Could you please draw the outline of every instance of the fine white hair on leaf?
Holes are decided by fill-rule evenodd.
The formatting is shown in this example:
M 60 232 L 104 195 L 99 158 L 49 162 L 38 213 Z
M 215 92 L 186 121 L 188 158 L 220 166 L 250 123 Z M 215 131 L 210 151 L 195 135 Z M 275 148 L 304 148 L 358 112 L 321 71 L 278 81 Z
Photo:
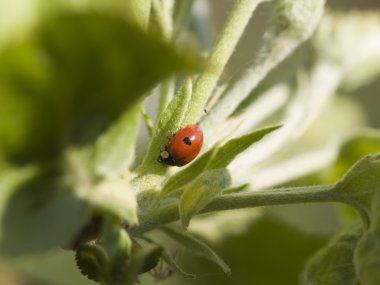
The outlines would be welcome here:
M 210 146 L 223 139 L 228 134 L 232 134 L 227 138 L 234 138 L 245 134 L 251 131 L 266 119 L 285 106 L 290 94 L 290 90 L 286 84 L 278 84 L 266 91 L 256 100 L 250 105 L 238 114 L 227 119 L 224 123 L 210 131 L 208 137 L 207 145 Z M 202 122 L 201 125 L 203 129 Z
M 339 148 L 337 143 L 333 143 L 319 149 L 308 151 L 305 153 L 295 156 L 291 158 L 255 171 L 252 171 L 250 177 L 254 177 L 252 184 L 252 188 L 256 190 L 277 186 L 296 179 L 316 172 L 329 166 L 335 159 L 338 153 Z M 235 178 L 237 185 L 243 181 L 247 178 L 246 172 L 242 178 L 237 172 Z
M 287 0 L 277 2 L 276 11 L 273 16 L 271 24 L 267 28 L 259 53 L 255 56 L 251 62 L 251 67 L 245 70 L 241 78 L 228 88 L 223 96 L 209 113 L 203 120 L 203 124 L 205 128 L 206 136 L 208 130 L 212 130 L 215 125 L 219 124 L 231 115 L 238 106 L 262 80 L 267 74 L 290 54 L 313 33 L 323 14 L 324 0 Z
M 308 79 L 302 83 L 297 91 L 297 95 L 288 107 L 283 123 L 283 127 L 274 133 L 269 135 L 244 153 L 244 157 L 239 157 L 230 165 L 231 169 L 238 168 L 249 168 L 256 165 L 283 148 L 283 146 L 296 140 L 305 132 L 312 122 L 316 119 L 331 96 L 333 96 L 342 78 L 342 71 L 339 67 L 326 62 L 321 62 L 315 66 Z

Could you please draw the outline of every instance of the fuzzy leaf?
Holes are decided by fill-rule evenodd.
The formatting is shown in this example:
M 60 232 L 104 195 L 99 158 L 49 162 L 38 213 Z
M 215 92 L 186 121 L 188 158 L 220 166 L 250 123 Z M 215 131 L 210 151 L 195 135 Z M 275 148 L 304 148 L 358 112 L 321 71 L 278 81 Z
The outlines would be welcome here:
M 88 200 L 97 208 L 112 214 L 117 217 L 123 220 L 128 221 L 128 223 L 133 224 L 137 223 L 137 204 L 135 195 L 128 182 L 128 180 L 124 179 L 118 179 L 114 180 L 107 180 L 102 182 L 89 192 Z
M 226 274 L 231 274 L 231 271 L 229 267 L 211 248 L 202 241 L 197 238 L 193 236 L 189 233 L 182 230 L 177 230 L 169 227 L 165 227 L 160 229 L 171 238 L 177 242 L 187 250 L 193 254 L 200 256 L 209 260 L 213 262 L 219 266 Z
M 87 251 L 85 255 L 81 256 L 80 251 L 77 259 L 77 263 L 82 272 L 90 278 L 97 281 L 102 284 L 121 284 L 130 285 L 135 284 L 137 273 L 134 269 L 135 265 L 131 262 L 131 252 L 132 242 L 127 233 L 120 225 L 119 220 L 111 217 L 104 217 L 101 232 L 96 244 L 92 244 L 84 247 Z
M 23 254 L 48 250 L 58 246 L 63 246 L 72 241 L 75 236 L 89 218 L 89 209 L 88 204 L 77 196 L 71 187 L 65 184 L 62 179 L 59 169 L 48 167 L 46 169 L 38 168 L 34 169 L 30 168 L 3 171 L 1 176 L 6 175 L 5 180 L 1 179 L 0 214 L 1 223 L 0 234 L 0 247 L 2 254 L 12 255 Z
M 235 187 L 228 188 L 222 191 L 223 195 L 227 194 L 238 193 L 242 192 L 248 189 L 246 188 L 249 188 L 249 184 L 242 184 L 242 185 Z
M 77 145 L 92 144 L 101 133 L 115 121 L 149 89 L 158 82 L 176 71 L 190 69 L 194 66 L 192 60 L 177 53 L 174 48 L 155 35 L 149 34 L 121 18 L 109 14 L 89 13 L 62 13 L 57 16 L 50 16 L 28 39 L 9 46 L 0 53 L 0 112 L 2 116 L 0 123 L 0 152 L 8 158 L 24 161 L 48 159 L 55 157 L 68 145 Z
M 168 265 L 172 267 L 175 271 L 176 272 L 184 278 L 192 279 L 196 278 L 196 275 L 194 274 L 188 273 L 184 271 L 173 257 L 166 253 L 164 253 L 162 257 Z
M 380 189 L 380 154 L 368 155 L 360 160 L 352 166 L 350 170 L 346 173 L 344 177 L 334 185 L 334 191 L 360 212 L 365 220 L 369 225 L 372 218 L 375 222 L 376 218 L 371 208 L 376 207 L 377 200 L 375 198 Z
M 230 86 L 204 119 L 202 123 L 207 133 L 219 123 L 228 118 L 236 109 L 242 101 L 246 99 L 249 95 L 272 69 L 275 67 L 294 51 L 297 46 L 310 37 L 322 17 L 324 8 L 325 0 L 306 0 L 285 0 L 272 3 L 276 6 L 275 7 L 271 20 L 266 27 L 265 36 L 261 42 L 261 46 L 250 61 L 250 67 L 244 70 L 243 75 Z
M 149 271 L 156 267 L 161 257 L 163 252 L 163 248 L 157 245 L 151 245 L 141 248 L 143 249 L 138 250 L 134 258 L 141 262 L 141 266 L 139 270 L 139 273 L 144 273 Z
M 187 108 L 188 103 L 190 99 L 192 92 L 192 82 L 190 78 L 186 79 L 181 88 L 175 95 L 175 96 L 170 103 L 158 120 L 157 125 L 158 129 L 164 129 L 167 131 L 167 135 L 173 135 L 181 126 L 182 121 Z
M 380 131 L 373 129 L 366 129 L 357 134 L 348 140 L 341 146 L 336 163 L 333 167 L 333 171 L 331 179 L 333 181 L 343 176 L 346 171 L 357 161 L 367 154 L 374 154 L 380 152 Z
M 77 250 L 75 257 L 76 263 L 81 273 L 88 278 L 97 282 L 103 278 L 100 275 L 102 270 L 106 265 L 108 261 L 107 255 L 102 247 L 94 244 L 89 244 L 81 247 Z
M 0 166 L 0 210 L 7 206 L 6 205 L 7 200 L 14 190 L 17 189 L 25 183 L 34 178 L 39 174 L 39 168 L 35 166 L 31 166 L 22 168 L 13 168 L 10 166 L 5 164 Z
M 179 186 L 183 187 L 189 180 L 195 178 L 205 169 L 214 169 L 223 168 L 229 164 L 236 156 L 248 148 L 250 145 L 259 140 L 267 134 L 279 128 L 281 126 L 273 126 L 256 131 L 252 133 L 230 141 L 221 147 L 215 146 L 216 154 L 212 151 L 214 153 L 207 152 L 187 168 L 170 178 L 164 186 L 162 195 L 173 192 L 174 190 L 179 189 Z M 152 141 L 150 150 L 148 156 L 144 159 L 144 164 L 139 170 L 145 169 L 151 165 L 147 163 L 152 160 L 157 161 L 157 155 L 162 147 L 157 149 L 157 143 Z M 166 137 L 162 143 L 163 146 L 168 142 Z M 165 120 L 165 115 L 160 119 Z M 213 157 L 211 161 L 209 161 L 210 157 L 209 156 Z M 175 193 L 179 194 L 182 192 L 182 188 L 181 191 Z M 165 122 L 169 122 L 167 117 Z M 172 103 L 174 102 L 174 98 Z
M 355 266 L 360 284 L 367 284 L 372 285 L 379 284 L 380 280 L 380 274 L 379 270 L 380 262 L 380 242 L 379 231 L 374 231 L 370 230 L 370 231 L 365 232 L 363 236 L 360 240 L 357 246 L 355 254 Z
M 188 78 L 181 87 L 167 107 L 157 120 L 154 130 L 153 136 L 147 153 L 142 164 L 138 170 L 140 172 L 144 171 L 147 172 L 147 168 L 150 168 L 160 166 L 163 168 L 163 165 L 158 163 L 157 159 L 160 153 L 167 143 L 169 138 L 175 134 L 182 127 L 182 122 L 187 110 L 188 104 L 192 94 L 192 81 Z
M 231 182 L 229 172 L 225 169 L 212 169 L 214 170 L 209 170 L 201 174 L 198 179 L 191 183 L 186 186 L 183 195 L 182 195 L 179 207 L 181 223 L 184 228 L 188 227 L 191 218 L 200 211 L 217 196 L 222 192 L 222 190 L 229 186 Z
M 216 152 L 216 148 L 213 148 L 205 153 L 200 157 L 193 162 L 190 166 L 178 172 L 170 177 L 165 184 L 161 192 L 162 195 L 166 195 L 178 189 L 183 187 L 198 177 L 208 166 L 210 162 L 214 156 Z
M 197 276 L 196 275 L 185 272 L 179 265 L 176 259 L 170 254 L 169 253 L 169 249 L 159 244 L 155 241 L 150 238 L 145 236 L 141 236 L 140 238 L 149 243 L 160 247 L 163 249 L 162 254 L 162 259 L 173 269 L 184 278 L 194 278 Z
M 357 223 L 355 226 L 340 234 L 314 255 L 307 263 L 305 271 L 302 277 L 302 284 L 313 285 L 345 285 L 356 284 L 356 277 L 354 265 L 354 251 L 359 239 L 362 235 L 363 231 Z
M 362 237 L 359 241 L 356 249 L 355 256 L 355 266 L 357 274 L 361 284 L 378 284 L 380 281 L 380 274 L 379 270 L 380 264 L 380 195 L 379 188 L 376 189 L 372 188 L 371 190 L 377 191 L 373 197 L 371 202 L 370 223 L 370 228 L 364 233 Z M 378 180 L 380 176 L 373 176 L 373 178 Z M 376 186 L 379 187 L 379 182 Z M 372 185 L 373 188 L 376 185 Z
M 105 249 L 109 258 L 117 262 L 119 258 L 121 263 L 126 261 L 124 260 L 130 257 L 131 253 L 132 242 L 127 233 L 123 228 L 121 228 L 119 220 L 109 217 L 104 218 L 101 233 L 101 243 Z M 121 258 L 119 256 L 121 254 Z
M 130 166 L 134 159 L 135 143 L 138 127 L 138 120 L 140 108 L 138 104 L 125 111 L 123 115 L 104 133 L 99 137 L 95 145 L 95 153 L 94 164 L 95 172 L 99 175 L 111 179 L 117 178 L 127 173 Z
M 96 249 L 102 252 L 106 258 L 105 264 L 100 260 L 93 261 L 94 257 L 90 256 L 93 260 L 85 260 L 86 262 L 80 267 L 82 272 L 88 276 L 97 278 L 101 284 L 132 285 L 136 283 L 138 275 L 147 272 L 155 267 L 161 257 L 163 249 L 157 245 L 149 245 L 142 247 L 136 244 L 132 247 L 132 241 L 125 230 L 121 228 L 118 219 L 114 219 L 110 217 L 106 217 L 103 222 L 102 231 Z M 99 264 L 102 266 L 97 266 Z
M 142 27 L 146 29 L 148 25 L 151 8 L 151 0 L 130 0 L 128 1 L 117 1 L 121 3 L 121 8 L 124 8 L 128 15 L 130 17 L 138 23 Z M 101 3 L 108 2 L 110 1 L 100 1 Z
M 268 127 L 255 131 L 251 133 L 229 141 L 220 148 L 215 156 L 211 162 L 208 168 L 211 169 L 225 168 L 232 162 L 235 157 L 244 151 L 254 143 L 262 139 L 266 135 L 276 130 L 282 126 L 278 125 L 276 126 Z
M 360 284 L 378 284 L 380 281 L 380 275 L 378 269 L 380 265 L 380 238 L 379 234 L 380 230 L 380 159 L 380 153 L 373 155 L 368 155 L 360 160 L 355 164 L 351 168 L 342 179 L 336 183 L 334 187 L 335 195 L 339 195 L 341 200 L 346 202 L 356 209 L 361 216 L 364 225 L 365 231 L 358 243 L 355 253 L 355 268 Z

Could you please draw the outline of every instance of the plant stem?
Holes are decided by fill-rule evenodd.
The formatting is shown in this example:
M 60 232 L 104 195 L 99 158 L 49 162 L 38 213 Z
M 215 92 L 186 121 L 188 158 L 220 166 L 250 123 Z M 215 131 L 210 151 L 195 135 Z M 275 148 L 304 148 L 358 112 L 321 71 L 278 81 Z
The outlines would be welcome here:
M 289 204 L 325 202 L 339 202 L 343 199 L 334 191 L 334 185 L 323 185 L 321 186 L 287 188 L 280 188 L 261 191 L 223 195 L 216 198 L 201 211 L 201 214 L 218 211 L 246 208 L 265 206 L 269 206 Z M 178 203 L 172 203 L 150 212 L 141 214 L 139 217 L 139 225 L 131 228 L 129 232 L 133 235 L 140 235 L 148 231 L 159 227 L 171 222 L 179 220 Z
M 205 69 L 196 81 L 194 87 L 194 93 L 185 118 L 184 123 L 188 124 L 196 122 L 202 114 L 207 101 L 216 85 L 219 78 L 222 73 L 227 62 L 234 50 L 246 27 L 253 12 L 261 0 L 237 0 L 232 12 L 215 46 L 207 60 Z

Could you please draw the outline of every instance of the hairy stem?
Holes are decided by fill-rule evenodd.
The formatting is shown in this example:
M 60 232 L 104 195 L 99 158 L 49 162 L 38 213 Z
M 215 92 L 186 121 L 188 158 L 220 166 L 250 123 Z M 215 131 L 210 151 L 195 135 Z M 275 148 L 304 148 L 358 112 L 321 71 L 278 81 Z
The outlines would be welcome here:
M 210 54 L 207 60 L 205 69 L 196 81 L 194 87 L 194 91 L 191 102 L 189 106 L 187 114 L 185 118 L 185 124 L 193 123 L 197 121 L 202 113 L 209 97 L 216 85 L 219 78 L 222 73 L 227 62 L 234 50 L 245 29 L 253 12 L 261 0 L 238 0 L 235 5 L 231 14 L 214 48 Z
M 227 210 L 246 208 L 265 206 L 269 206 L 289 204 L 325 202 L 342 202 L 341 198 L 334 189 L 334 185 L 325 185 L 321 186 L 302 187 L 288 188 L 280 188 L 262 191 L 223 195 L 216 198 L 201 211 L 201 213 L 206 213 Z M 139 219 L 139 225 L 131 228 L 129 232 L 133 235 L 138 235 L 166 224 L 172 222 L 179 220 L 178 203 L 172 203 L 156 210 L 140 214 Z

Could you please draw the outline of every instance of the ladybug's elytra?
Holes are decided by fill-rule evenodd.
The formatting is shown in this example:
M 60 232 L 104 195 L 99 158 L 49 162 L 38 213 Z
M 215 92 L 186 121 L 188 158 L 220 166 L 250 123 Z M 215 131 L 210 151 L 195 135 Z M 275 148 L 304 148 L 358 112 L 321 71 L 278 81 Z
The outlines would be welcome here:
M 160 162 L 168 165 L 177 166 L 182 166 L 187 164 L 193 160 L 199 153 L 202 147 L 203 143 L 203 133 L 201 128 L 198 125 L 192 124 L 188 125 L 180 130 L 170 139 L 165 148 L 160 154 L 159 159 Z

